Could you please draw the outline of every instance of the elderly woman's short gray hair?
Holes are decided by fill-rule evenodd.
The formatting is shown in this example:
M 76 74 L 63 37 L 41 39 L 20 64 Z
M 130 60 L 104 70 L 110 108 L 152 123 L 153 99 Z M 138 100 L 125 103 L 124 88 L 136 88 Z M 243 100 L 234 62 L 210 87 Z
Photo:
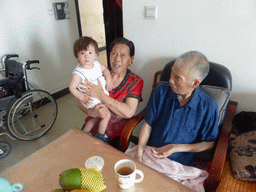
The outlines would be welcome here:
M 186 66 L 190 68 L 189 73 L 190 79 L 191 77 L 194 81 L 195 78 L 199 78 L 200 82 L 202 82 L 204 78 L 208 75 L 210 67 L 207 59 L 206 56 L 201 53 L 197 51 L 191 51 L 183 54 L 176 60 L 175 64 L 180 67 Z

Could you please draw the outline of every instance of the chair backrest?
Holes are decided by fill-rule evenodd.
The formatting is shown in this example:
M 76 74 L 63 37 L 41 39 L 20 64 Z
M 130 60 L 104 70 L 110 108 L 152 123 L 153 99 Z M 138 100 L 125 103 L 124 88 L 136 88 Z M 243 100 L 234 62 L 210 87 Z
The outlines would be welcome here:
M 226 113 L 228 103 L 231 95 L 232 85 L 232 77 L 230 71 L 224 66 L 216 63 L 210 62 L 209 61 L 210 67 L 210 69 L 208 74 L 206 78 L 201 82 L 200 86 L 202 89 L 204 91 L 211 96 L 218 106 L 219 118 L 219 125 L 223 124 Z M 173 60 L 165 65 L 162 72 L 159 80 L 161 81 L 157 84 L 161 84 L 162 82 L 169 81 L 172 67 L 174 64 L 176 60 Z M 206 85 L 209 86 L 207 87 L 202 87 Z M 209 87 L 210 86 L 214 86 L 214 89 L 213 87 Z
M 230 71 L 224 66 L 213 62 L 209 62 L 210 64 L 210 70 L 208 75 L 201 83 L 201 85 L 208 85 L 221 87 L 226 88 L 231 91 L 232 89 L 232 77 Z M 176 60 L 173 60 L 166 64 L 165 67 L 164 67 L 160 77 L 160 81 L 169 81 L 172 67 L 174 64 Z
M 7 79 L 8 77 L 8 83 L 9 91 L 13 94 L 18 98 L 21 97 L 21 93 L 25 92 L 26 90 L 25 81 L 24 79 L 23 64 L 14 60 L 8 58 L 6 59 L 5 60 L 5 75 Z
M 6 59 L 5 60 L 5 75 L 6 77 L 19 76 L 23 77 L 24 74 L 23 73 L 22 63 L 17 62 L 16 60 Z

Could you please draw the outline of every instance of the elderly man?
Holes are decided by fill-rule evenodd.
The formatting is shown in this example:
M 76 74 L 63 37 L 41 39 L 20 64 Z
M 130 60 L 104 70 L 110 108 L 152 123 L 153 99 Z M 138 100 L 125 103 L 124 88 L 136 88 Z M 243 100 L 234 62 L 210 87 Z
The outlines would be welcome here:
M 207 75 L 209 71 L 209 64 L 207 59 L 203 54 L 193 51 L 181 55 L 176 61 L 172 68 L 171 76 L 169 82 L 156 87 L 152 93 L 145 118 L 145 122 L 142 127 L 139 137 L 139 141 L 135 157 L 138 161 L 142 162 L 143 151 L 147 145 L 152 147 L 152 155 L 157 158 L 168 158 L 184 165 L 193 166 L 194 164 L 194 153 L 212 149 L 214 142 L 218 135 L 218 107 L 211 97 L 205 93 L 198 87 L 203 80 Z

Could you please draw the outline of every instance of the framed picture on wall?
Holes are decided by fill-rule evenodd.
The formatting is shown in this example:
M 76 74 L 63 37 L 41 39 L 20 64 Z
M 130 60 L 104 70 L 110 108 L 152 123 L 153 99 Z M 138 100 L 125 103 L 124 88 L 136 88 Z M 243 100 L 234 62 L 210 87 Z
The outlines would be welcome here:
M 56 20 L 70 19 L 70 13 L 68 7 L 68 3 L 66 2 L 62 2 L 58 3 L 53 3 L 53 4 L 55 15 Z

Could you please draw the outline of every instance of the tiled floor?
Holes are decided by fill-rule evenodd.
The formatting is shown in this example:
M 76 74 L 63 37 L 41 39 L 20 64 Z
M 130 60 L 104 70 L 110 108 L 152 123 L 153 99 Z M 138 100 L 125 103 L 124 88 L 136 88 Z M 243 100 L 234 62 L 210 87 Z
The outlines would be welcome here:
M 20 161 L 51 142 L 69 130 L 73 128 L 81 128 L 85 119 L 86 115 L 79 110 L 77 106 L 77 100 L 73 95 L 69 94 L 57 100 L 58 108 L 58 114 L 56 122 L 47 134 L 36 140 L 30 141 L 25 141 L 17 140 L 13 141 L 6 136 L 0 136 L 0 140 L 9 142 L 11 145 L 11 153 L 6 157 L 0 160 L 0 173 L 8 169 Z

